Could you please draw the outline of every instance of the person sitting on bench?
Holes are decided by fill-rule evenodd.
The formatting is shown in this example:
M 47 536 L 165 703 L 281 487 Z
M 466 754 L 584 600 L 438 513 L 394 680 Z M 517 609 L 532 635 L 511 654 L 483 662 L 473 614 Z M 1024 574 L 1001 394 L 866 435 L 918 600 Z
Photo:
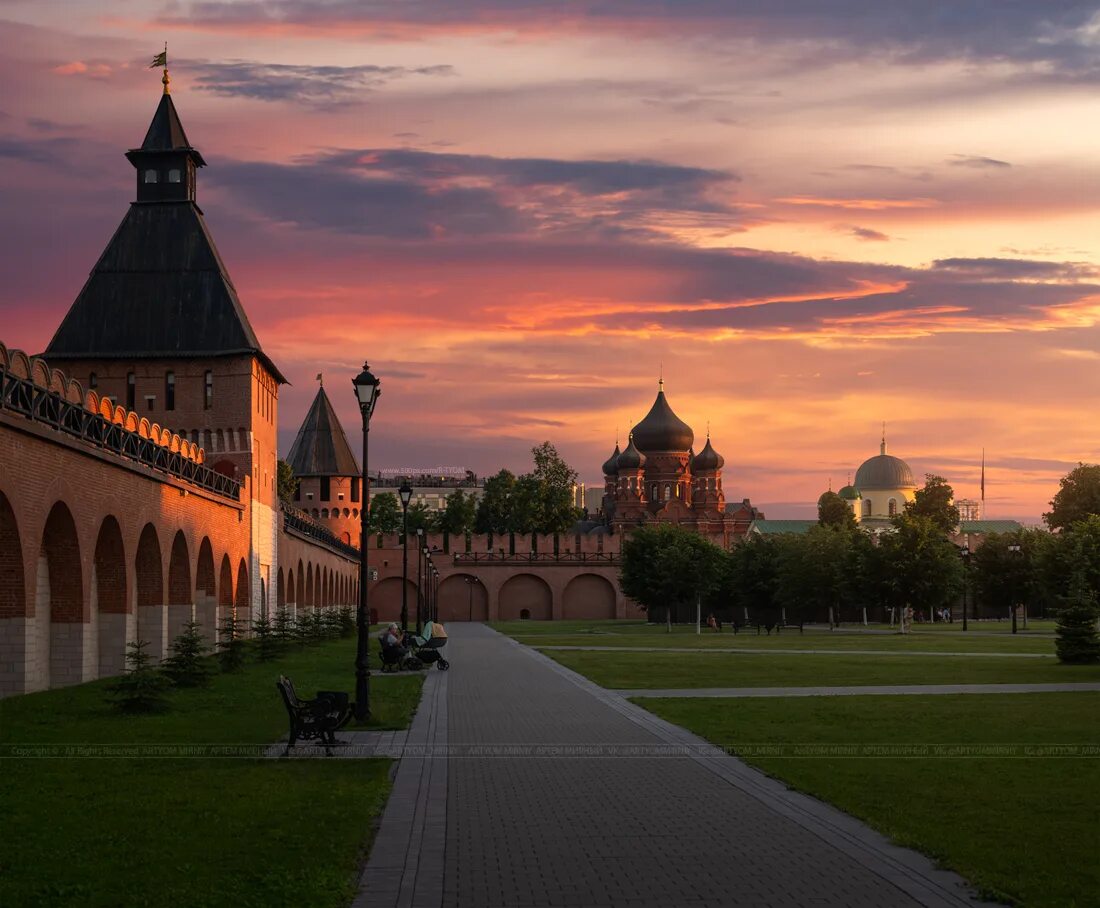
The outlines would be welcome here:
M 387 663 L 398 664 L 403 660 L 408 653 L 403 634 L 398 624 L 395 622 L 390 624 L 380 637 L 382 648 L 383 661 Z

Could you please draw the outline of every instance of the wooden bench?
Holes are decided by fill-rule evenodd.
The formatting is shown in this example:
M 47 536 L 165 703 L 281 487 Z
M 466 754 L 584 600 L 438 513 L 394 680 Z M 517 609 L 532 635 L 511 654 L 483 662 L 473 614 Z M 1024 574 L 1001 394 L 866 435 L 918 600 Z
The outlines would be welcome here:
M 335 733 L 347 724 L 353 714 L 353 705 L 349 703 L 347 693 L 322 691 L 312 700 L 302 701 L 296 694 L 292 681 L 284 676 L 280 676 L 276 684 L 287 710 L 290 726 L 289 740 L 282 756 L 287 756 L 298 740 L 308 741 L 317 740 L 325 749 L 326 755 L 332 756 L 332 747 L 342 744 L 335 739 Z

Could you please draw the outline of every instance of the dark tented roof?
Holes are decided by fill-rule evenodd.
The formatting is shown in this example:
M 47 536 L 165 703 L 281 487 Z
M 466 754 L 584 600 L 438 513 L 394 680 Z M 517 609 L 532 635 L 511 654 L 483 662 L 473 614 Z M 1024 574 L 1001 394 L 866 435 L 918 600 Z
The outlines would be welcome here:
M 295 475 L 300 477 L 322 475 L 359 476 L 362 472 L 351 450 L 339 420 L 322 385 L 319 390 L 292 445 L 287 460 Z
M 251 353 L 257 355 L 278 381 L 286 381 L 262 350 L 197 206 L 190 202 L 133 203 L 44 353 L 50 359 L 115 357 L 156 358 Z
M 190 145 L 170 95 L 164 93 L 156 110 L 140 149 L 141 151 L 150 152 L 189 150 L 194 153 L 200 166 L 205 163 L 197 151 Z

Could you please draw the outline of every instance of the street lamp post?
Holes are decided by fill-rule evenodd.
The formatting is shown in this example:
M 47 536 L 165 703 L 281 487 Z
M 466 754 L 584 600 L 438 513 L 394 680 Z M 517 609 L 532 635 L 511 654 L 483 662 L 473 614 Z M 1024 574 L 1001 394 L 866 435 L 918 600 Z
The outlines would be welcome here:
M 471 623 L 473 619 L 473 593 L 474 585 L 480 583 L 479 578 L 466 576 L 465 581 L 468 587 L 469 599 L 469 615 L 468 619 Z
M 438 621 L 438 595 L 441 576 L 433 564 L 433 577 L 434 581 L 432 589 L 432 600 L 433 620 Z
M 1022 552 L 1020 544 L 1010 544 L 1007 549 L 1013 559 L 1010 562 L 1011 566 L 1010 585 L 1011 594 L 1010 599 L 1012 630 L 1013 635 L 1017 633 L 1017 606 L 1015 602 L 1016 594 L 1016 580 L 1014 576 L 1016 569 L 1015 556 Z
M 426 551 L 423 546 L 424 528 L 418 527 L 416 531 L 417 537 L 417 604 L 416 631 L 417 635 L 421 635 L 425 599 L 423 587 L 424 581 L 424 575 L 422 554 Z
M 353 379 L 353 386 L 361 410 L 363 435 L 362 498 L 360 513 L 360 540 L 359 599 L 356 622 L 357 628 L 357 644 L 355 666 L 356 681 L 354 714 L 357 722 L 364 723 L 370 718 L 369 655 L 368 556 L 369 545 L 368 522 L 370 495 L 370 484 L 368 468 L 369 440 L 369 423 L 380 392 L 380 382 L 369 370 L 369 365 L 364 361 L 363 371 Z
M 402 570 L 401 626 L 404 633 L 408 628 L 407 587 L 408 535 L 408 525 L 407 520 L 408 508 L 413 492 L 408 480 L 404 479 L 399 489 L 399 496 L 403 511 L 403 547 Z
M 967 596 L 969 581 L 969 566 L 971 553 L 968 548 L 960 548 L 960 555 L 964 567 L 963 588 L 963 602 L 962 607 L 963 629 L 964 633 L 968 630 L 967 605 Z M 969 544 L 969 539 L 967 536 L 967 541 Z
M 426 544 L 422 544 L 418 557 L 423 556 L 424 572 L 424 580 L 427 585 L 427 590 L 424 599 L 424 610 L 427 620 L 432 620 L 431 603 L 431 591 L 430 579 L 433 568 L 429 550 Z M 420 618 L 418 614 L 418 623 Z

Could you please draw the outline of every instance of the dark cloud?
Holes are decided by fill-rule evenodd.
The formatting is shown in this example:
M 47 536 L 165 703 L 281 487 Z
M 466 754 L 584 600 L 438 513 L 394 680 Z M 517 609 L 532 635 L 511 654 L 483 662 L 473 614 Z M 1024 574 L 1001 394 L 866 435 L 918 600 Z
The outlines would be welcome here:
M 1100 75 L 1088 29 L 1096 13 L 1095 3 L 1076 0 L 1015 0 L 991 6 L 988 0 L 834 0 L 826 5 L 819 0 L 740 0 L 735 5 L 725 0 L 582 0 L 562 6 L 529 0 L 422 0 L 400 4 L 375 0 L 201 0 L 167 8 L 163 19 L 171 23 L 224 29 L 290 25 L 305 29 L 356 28 L 382 37 L 437 28 L 543 30 L 562 29 L 620 33 L 635 30 L 649 33 L 707 35 L 726 41 L 733 37 L 759 41 L 799 42 L 810 56 L 887 55 L 910 62 L 958 58 L 1048 64 L 1055 73 L 1092 77 Z
M 996 169 L 1011 168 L 1012 165 L 1008 162 L 988 157 L 955 154 L 950 157 L 948 161 L 951 165 L 981 169 Z
M 0 158 L 40 164 L 55 164 L 63 161 L 76 145 L 77 140 L 70 137 L 57 137 L 46 139 L 24 139 L 16 137 L 0 137 Z
M 1055 262 L 1025 259 L 991 258 L 952 258 L 937 260 L 933 264 L 933 271 L 946 272 L 972 280 L 1016 280 L 1075 281 L 1096 277 L 1100 270 L 1092 264 L 1077 262 Z
M 436 153 L 412 149 L 337 150 L 289 164 L 231 162 L 212 171 L 208 179 L 275 221 L 397 238 L 526 232 L 575 233 L 606 238 L 642 238 L 659 232 L 648 222 L 661 214 L 674 213 L 721 218 L 735 229 L 737 210 L 729 203 L 729 185 L 738 179 L 733 173 L 646 161 L 576 161 Z
M 453 76 L 453 68 L 447 64 L 417 67 L 364 65 L 350 66 L 277 64 L 251 61 L 184 61 L 175 65 L 192 75 L 196 88 L 216 95 L 245 97 L 265 101 L 285 101 L 310 104 L 338 104 L 348 102 L 395 79 L 411 76 Z
M 864 241 L 876 241 L 881 242 L 891 240 L 888 235 L 880 231 L 869 228 L 852 225 L 848 225 L 841 228 L 853 236 Z

